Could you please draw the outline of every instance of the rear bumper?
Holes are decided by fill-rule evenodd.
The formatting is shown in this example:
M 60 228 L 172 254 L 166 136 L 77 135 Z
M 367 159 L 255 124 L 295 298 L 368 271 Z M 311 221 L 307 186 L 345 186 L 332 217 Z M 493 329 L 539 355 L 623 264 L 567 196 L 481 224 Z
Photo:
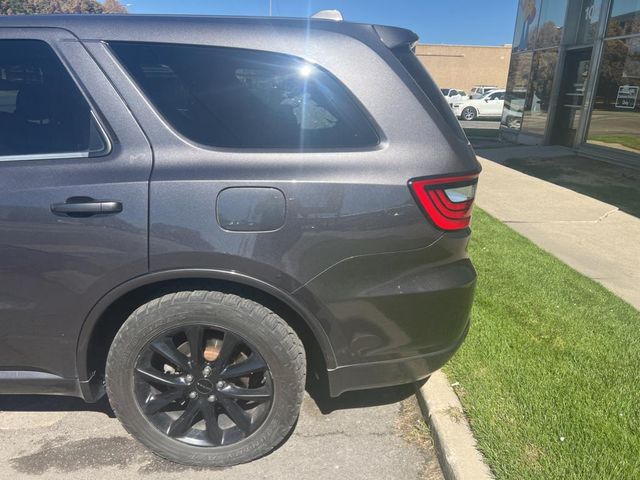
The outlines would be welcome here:
M 327 369 L 331 396 L 336 396 L 346 391 L 396 385 L 420 380 L 442 367 L 461 345 L 468 331 L 476 281 L 476 273 L 467 255 L 468 231 L 448 235 L 426 248 L 409 251 L 354 257 L 338 264 L 313 280 L 297 293 L 298 299 L 307 305 L 325 329 L 336 360 L 335 364 Z
M 347 391 L 386 387 L 400 385 L 423 380 L 443 366 L 455 353 L 464 341 L 469 329 L 470 322 L 467 322 L 463 335 L 447 348 L 428 354 L 395 360 L 366 363 L 339 367 L 328 371 L 329 390 L 332 397 L 336 397 Z

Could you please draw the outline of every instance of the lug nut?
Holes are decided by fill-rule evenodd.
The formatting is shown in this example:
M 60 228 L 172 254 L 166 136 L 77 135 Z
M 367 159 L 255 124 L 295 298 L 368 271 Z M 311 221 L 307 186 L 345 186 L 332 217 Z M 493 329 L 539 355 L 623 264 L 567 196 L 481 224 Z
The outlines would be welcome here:
M 190 392 L 188 396 L 190 397 L 188 398 L 195 399 L 197 397 L 197 393 L 195 391 L 191 391 L 193 392 Z
M 193 376 L 189 374 L 185 376 L 185 378 L 188 383 L 189 381 L 189 383 L 193 381 Z
M 221 389 L 225 387 L 226 385 L 227 384 L 223 381 L 219 381 L 216 383 L 216 387 L 219 389 Z
M 207 399 L 207 401 L 213 403 L 211 402 L 215 402 L 216 398 L 214 395 L 210 395 Z
M 211 373 L 212 370 L 211 367 L 207 366 L 205 368 L 204 366 L 203 372 L 202 370 L 203 376 L 208 377 Z

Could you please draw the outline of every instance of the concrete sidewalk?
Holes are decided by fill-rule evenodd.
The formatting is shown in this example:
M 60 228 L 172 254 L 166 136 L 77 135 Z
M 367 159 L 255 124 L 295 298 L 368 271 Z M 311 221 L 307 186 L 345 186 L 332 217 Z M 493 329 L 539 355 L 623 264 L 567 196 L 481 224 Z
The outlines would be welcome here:
M 573 191 L 524 174 L 481 157 L 479 151 L 479 159 L 483 167 L 476 204 L 481 208 L 583 274 L 595 280 L 640 310 L 640 219 L 621 211 L 616 207 Z

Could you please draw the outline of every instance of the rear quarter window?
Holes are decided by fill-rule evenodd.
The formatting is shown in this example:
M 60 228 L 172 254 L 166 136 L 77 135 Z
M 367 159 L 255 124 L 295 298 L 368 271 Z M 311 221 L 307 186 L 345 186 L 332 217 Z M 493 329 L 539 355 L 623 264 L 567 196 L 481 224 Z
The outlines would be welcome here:
M 306 150 L 373 147 L 379 143 L 379 137 L 367 115 L 345 86 L 323 69 L 299 58 L 281 54 L 223 47 L 146 43 L 110 42 L 110 47 L 150 101 L 164 118 L 181 134 L 191 140 L 207 146 L 233 148 L 265 148 Z
M 458 137 L 466 139 L 462 130 L 449 105 L 443 95 L 438 95 L 438 88 L 436 84 L 420 61 L 416 56 L 412 48 L 407 45 L 392 49 L 392 52 L 412 78 L 422 92 L 435 108 L 450 128 Z

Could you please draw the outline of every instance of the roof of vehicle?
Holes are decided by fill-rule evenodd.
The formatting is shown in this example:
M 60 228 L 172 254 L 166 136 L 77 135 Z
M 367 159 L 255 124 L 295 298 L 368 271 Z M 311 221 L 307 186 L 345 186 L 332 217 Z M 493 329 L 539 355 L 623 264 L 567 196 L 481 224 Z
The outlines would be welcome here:
M 503 93 L 507 91 L 504 89 L 494 89 L 492 90 L 487 92 L 483 94 L 483 98 L 490 95 L 498 93 Z
M 365 43 L 382 41 L 389 49 L 404 44 L 412 44 L 418 41 L 417 35 L 409 30 L 403 28 L 317 18 L 248 17 L 188 15 L 150 15 L 128 14 L 106 15 L 82 14 L 80 15 L 18 15 L 0 16 L 0 27 L 38 27 L 61 28 L 69 31 L 81 39 L 93 39 L 126 40 L 134 29 L 138 37 L 148 32 L 157 32 L 159 28 L 167 32 L 167 42 L 171 41 L 170 34 L 173 28 L 182 31 L 189 28 L 244 28 L 249 35 L 255 33 L 254 28 L 265 27 L 282 29 L 293 28 L 298 29 L 330 31 L 355 38 Z

